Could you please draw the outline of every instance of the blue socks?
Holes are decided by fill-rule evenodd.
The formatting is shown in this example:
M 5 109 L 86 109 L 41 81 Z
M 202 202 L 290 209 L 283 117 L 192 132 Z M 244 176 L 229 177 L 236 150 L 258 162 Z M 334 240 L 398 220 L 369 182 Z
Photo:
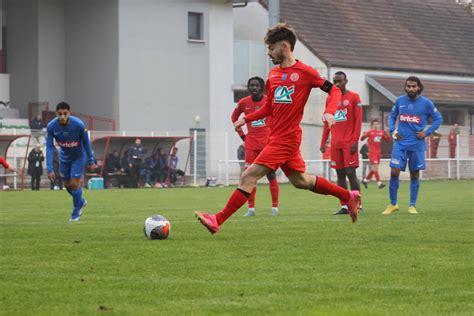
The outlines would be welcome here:
M 419 183 L 419 179 L 411 179 L 410 184 L 410 206 L 414 206 L 413 207 L 416 205 L 419 189 L 420 184 Z
M 390 178 L 389 187 L 390 201 L 392 205 L 396 205 L 397 203 L 397 196 L 399 185 L 399 178 L 397 177 L 392 177 Z
M 80 209 L 82 205 L 82 188 L 80 188 L 76 190 L 72 190 L 72 194 L 73 200 L 74 210 L 78 210 Z

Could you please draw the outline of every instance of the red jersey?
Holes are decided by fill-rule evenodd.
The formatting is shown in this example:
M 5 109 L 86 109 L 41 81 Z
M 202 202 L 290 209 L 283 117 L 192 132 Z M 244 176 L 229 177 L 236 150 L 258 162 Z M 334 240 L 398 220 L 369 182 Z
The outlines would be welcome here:
M 365 132 L 363 136 L 361 137 L 361 141 L 362 141 L 367 138 L 368 138 L 368 142 L 369 153 L 372 154 L 380 154 L 381 152 L 381 145 L 382 139 L 388 141 L 390 140 L 390 136 L 382 130 L 370 130 L 366 132 Z
M 2 157 L 0 157 L 0 164 L 4 166 L 3 167 L 6 169 L 10 169 L 8 168 L 10 167 L 7 161 Z
M 326 123 L 324 124 L 323 133 L 321 141 L 321 146 L 323 146 L 327 141 L 330 131 L 331 133 L 331 147 L 337 149 L 345 148 L 353 144 L 358 144 L 361 131 L 362 121 L 362 110 L 360 97 L 357 93 L 347 90 L 345 94 L 341 98 L 338 103 L 337 109 L 335 113 L 335 119 L 336 123 L 330 130 Z
M 323 79 L 315 69 L 297 60 L 293 66 L 283 68 L 279 66 L 270 70 L 266 85 L 267 97 L 266 102 L 264 107 L 258 111 L 244 116 L 247 122 L 261 119 L 270 115 L 272 116 L 271 136 L 270 140 L 274 142 L 290 144 L 297 143 L 298 147 L 301 142 L 302 132 L 300 125 L 303 115 L 305 106 L 312 88 L 318 87 L 329 93 L 325 113 L 329 113 L 334 114 L 337 107 L 337 101 L 340 99 L 341 93 L 339 89 Z
M 270 127 L 271 121 L 271 117 L 270 116 L 258 120 L 246 123 L 248 132 L 245 138 L 245 149 L 254 150 L 262 150 L 269 141 L 271 131 Z M 234 110 L 231 117 L 232 121 L 233 122 L 237 121 L 242 112 L 246 115 L 254 112 L 258 110 L 264 106 L 266 101 L 266 95 L 259 101 L 254 101 L 251 96 L 248 96 L 243 98 L 239 101 L 237 106 Z M 236 131 L 242 136 L 244 134 L 241 128 Z

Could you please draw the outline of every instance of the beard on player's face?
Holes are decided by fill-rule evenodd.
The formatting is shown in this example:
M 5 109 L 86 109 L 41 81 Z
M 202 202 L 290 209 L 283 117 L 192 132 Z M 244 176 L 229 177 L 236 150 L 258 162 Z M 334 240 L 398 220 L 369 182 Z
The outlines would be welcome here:
M 285 58 L 284 49 L 282 44 L 281 42 L 279 43 L 274 44 L 272 51 L 269 53 L 269 57 L 271 58 L 273 64 L 277 65 L 282 63 Z
M 410 99 L 411 97 L 412 99 L 417 97 L 419 94 L 419 89 L 418 91 L 408 90 L 410 91 L 406 91 L 406 92 Z

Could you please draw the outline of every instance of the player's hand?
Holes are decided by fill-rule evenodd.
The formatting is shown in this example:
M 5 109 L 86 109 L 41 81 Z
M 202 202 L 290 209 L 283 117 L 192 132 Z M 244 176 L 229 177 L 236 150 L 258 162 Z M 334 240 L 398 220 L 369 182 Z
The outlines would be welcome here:
M 48 179 L 52 182 L 54 182 L 56 177 L 55 178 L 55 174 L 54 172 L 50 172 L 49 174 L 48 172 Z
M 325 146 L 320 146 L 320 151 L 321 153 L 325 153 L 326 149 Z
M 402 139 L 402 136 L 397 132 L 399 131 L 394 131 L 392 135 L 393 139 L 397 141 L 398 141 Z
M 246 124 L 246 121 L 244 117 L 240 118 L 239 120 L 235 121 L 233 125 L 234 125 L 234 127 L 236 130 L 242 126 Z
M 416 132 L 416 134 L 417 138 L 422 139 L 426 137 L 424 136 L 426 136 L 424 131 L 418 131 L 420 132 Z
M 357 144 L 353 144 L 355 143 L 351 144 L 350 149 L 350 153 L 353 154 L 357 151 Z
M 93 163 L 95 164 L 89 165 L 89 169 L 92 173 L 93 172 L 98 169 L 98 168 L 97 164 Z
M 323 122 L 327 122 L 329 128 L 331 128 L 335 123 L 334 115 L 329 113 L 324 113 L 323 116 Z

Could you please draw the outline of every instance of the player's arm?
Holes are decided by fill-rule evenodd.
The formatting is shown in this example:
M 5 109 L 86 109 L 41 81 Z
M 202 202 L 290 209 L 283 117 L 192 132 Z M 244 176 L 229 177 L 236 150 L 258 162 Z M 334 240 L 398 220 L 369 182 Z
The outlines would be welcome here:
M 266 85 L 266 100 L 264 106 L 257 111 L 256 111 L 245 116 L 234 123 L 234 127 L 237 128 L 249 122 L 262 119 L 272 114 L 272 109 L 273 97 L 269 80 L 267 78 Z
M 341 90 L 327 80 L 322 78 L 316 69 L 310 67 L 309 71 L 311 83 L 313 87 L 317 87 L 328 94 L 325 110 L 323 116 L 323 121 L 328 122 L 329 128 L 330 128 L 335 124 L 334 115 L 336 111 L 338 106 L 338 102 L 340 101 L 342 95 Z
M 241 110 L 240 103 L 239 103 L 232 113 L 231 118 L 233 124 L 238 120 L 243 111 Z M 236 131 L 242 140 L 245 141 L 245 134 L 242 129 L 241 127 L 239 127 L 235 128 Z
M 353 133 L 351 143 L 351 152 L 352 154 L 356 152 L 357 150 L 357 145 L 360 137 L 362 125 L 362 107 L 360 97 L 358 94 L 357 97 L 355 101 L 355 106 L 353 110 L 354 116 L 354 122 Z
M 368 135 L 368 131 L 366 131 L 362 136 L 360 139 L 360 141 L 363 141 L 369 137 Z
M 396 123 L 399 113 L 398 98 L 397 100 L 392 108 L 392 109 L 389 115 L 388 121 L 389 125 L 389 129 L 390 133 L 395 140 L 399 140 L 401 139 L 401 135 L 396 131 Z
M 54 181 L 55 179 L 55 175 L 53 167 L 54 146 L 54 138 L 52 129 L 49 125 L 47 129 L 46 150 L 46 163 L 48 175 L 48 177 L 50 181 Z
M 428 106 L 429 115 L 432 119 L 432 123 L 430 127 L 426 131 L 424 136 L 430 136 L 433 132 L 439 128 L 443 121 L 442 115 L 440 113 L 434 105 L 433 103 L 430 103 L 429 108 Z
M 383 131 L 382 138 L 382 140 L 389 141 L 391 140 L 390 134 L 385 131 Z
M 323 154 L 325 152 L 326 148 L 326 146 L 330 131 L 330 129 L 327 122 L 324 122 L 323 129 L 323 131 L 320 144 L 320 150 Z
M 94 158 L 90 141 L 87 129 L 83 128 L 81 132 L 82 135 L 81 140 L 83 147 L 86 152 L 87 157 L 89 166 L 94 166 L 95 164 Z

